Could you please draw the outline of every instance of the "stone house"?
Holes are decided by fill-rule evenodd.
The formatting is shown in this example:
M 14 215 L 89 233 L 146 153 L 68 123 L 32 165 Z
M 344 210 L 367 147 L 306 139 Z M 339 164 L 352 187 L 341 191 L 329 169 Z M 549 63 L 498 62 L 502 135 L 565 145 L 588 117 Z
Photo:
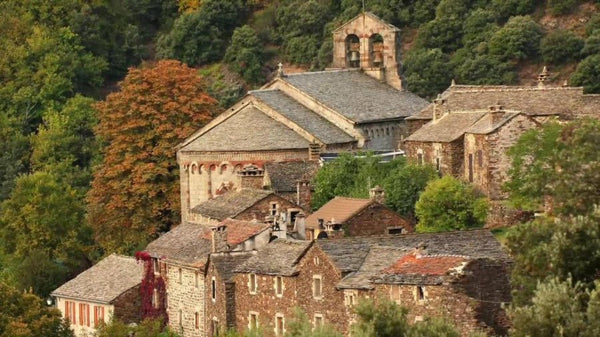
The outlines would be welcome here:
M 263 188 L 269 189 L 303 208 L 304 210 L 309 211 L 313 189 L 311 183 L 317 172 L 320 167 L 318 161 L 290 161 L 286 162 L 269 162 L 265 163 L 265 172 Z
M 415 114 L 427 105 L 427 101 L 401 88 L 401 79 L 399 73 L 399 32 L 397 28 L 385 23 L 370 13 L 363 13 L 339 28 L 334 34 L 334 66 L 341 69 L 293 74 L 285 74 L 281 68 L 277 77 L 258 90 L 251 91 L 242 99 L 178 145 L 177 159 L 180 169 L 182 220 L 186 221 L 194 207 L 226 190 L 235 190 L 242 186 L 243 167 L 252 166 L 264 171 L 266 163 L 281 161 L 318 161 L 320 154 L 359 150 L 394 151 L 401 138 L 408 135 L 404 119 Z M 248 133 L 250 125 L 260 126 Z M 354 62 L 357 57 L 361 62 Z
M 155 277 L 163 278 L 166 285 L 166 299 L 157 299 L 153 302 L 165 301 L 169 325 L 173 330 L 187 337 L 206 336 L 206 318 L 205 314 L 206 306 L 206 267 L 209 254 L 220 252 L 239 252 L 250 251 L 262 248 L 269 242 L 271 234 L 270 225 L 256 222 L 227 219 L 210 228 L 200 225 L 187 223 L 179 225 L 149 244 L 145 249 L 153 258 Z
M 346 332 L 348 325 L 346 308 L 342 305 L 344 295 L 334 288 L 342 276 L 319 247 L 312 241 L 302 241 L 277 239 L 234 269 L 236 320 L 236 327 L 239 332 L 248 329 L 258 328 L 267 336 L 283 336 L 287 330 L 286 325 L 294 316 L 296 307 L 305 312 L 313 325 L 331 324 L 339 331 Z
M 328 202 L 319 209 L 307 217 L 305 221 L 306 225 L 306 239 L 310 239 L 345 236 L 352 236 L 386 234 L 404 234 L 414 232 L 414 223 L 398 214 L 388 207 L 383 204 L 383 199 L 374 195 L 369 199 L 365 199 L 342 197 L 336 197 Z M 383 191 L 378 189 L 382 195 Z
M 240 220 L 264 222 L 266 218 L 281 219 L 281 223 L 285 223 L 288 227 L 292 228 L 297 215 L 305 210 L 298 205 L 279 195 L 270 190 L 263 190 L 244 188 L 237 191 L 232 191 L 201 203 L 192 209 L 187 222 L 203 225 L 214 225 L 228 218 Z
M 141 319 L 141 309 L 140 286 L 144 268 L 134 258 L 120 255 L 112 254 L 53 291 L 51 295 L 55 300 L 56 307 L 61 311 L 63 317 L 70 322 L 70 326 L 76 336 L 91 336 L 95 331 L 97 326 L 102 323 L 108 323 L 113 317 L 127 323 L 138 323 Z
M 344 296 L 344 305 L 351 308 L 360 298 L 390 299 L 409 309 L 409 324 L 429 317 L 444 317 L 453 322 L 465 336 L 474 331 L 493 332 L 500 335 L 506 334 L 507 322 L 502 303 L 510 303 L 510 288 L 509 277 L 510 259 L 499 243 L 489 231 L 482 230 L 443 233 L 341 238 L 337 240 L 320 240 L 316 242 L 344 277 L 335 286 Z M 355 319 L 349 309 L 348 322 Z

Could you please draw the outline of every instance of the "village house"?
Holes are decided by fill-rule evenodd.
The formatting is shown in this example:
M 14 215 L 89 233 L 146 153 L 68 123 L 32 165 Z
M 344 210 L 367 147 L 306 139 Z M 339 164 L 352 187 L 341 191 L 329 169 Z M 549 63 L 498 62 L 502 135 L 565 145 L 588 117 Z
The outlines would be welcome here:
M 206 336 L 206 290 L 207 286 L 205 277 L 207 261 L 210 253 L 225 252 L 247 252 L 262 248 L 269 242 L 271 235 L 270 225 L 258 222 L 227 219 L 210 228 L 200 225 L 187 223 L 179 225 L 149 244 L 145 249 L 153 258 L 155 276 L 163 279 L 166 286 L 166 298 L 157 298 L 152 301 L 157 305 L 164 301 L 169 322 L 169 326 L 176 332 L 188 337 Z
M 134 258 L 120 255 L 112 254 L 53 291 L 51 295 L 55 300 L 55 305 L 61 312 L 63 317 L 70 322 L 70 326 L 77 337 L 91 336 L 100 324 L 107 323 L 113 318 L 117 319 L 125 323 L 138 323 L 141 319 L 141 310 L 140 287 L 143 268 Z
M 198 205 L 192 209 L 188 222 L 203 225 L 215 225 L 219 222 L 228 218 L 251 221 L 252 220 L 264 222 L 266 218 L 270 218 L 280 220 L 283 225 L 292 229 L 296 216 L 301 212 L 306 212 L 302 208 L 270 190 L 262 190 L 245 188 L 237 191 L 233 191 L 206 201 Z
M 414 223 L 398 214 L 388 207 L 384 205 L 384 191 L 378 186 L 370 190 L 371 198 L 366 199 L 343 197 L 336 197 L 328 202 L 319 209 L 307 217 L 305 221 L 306 233 L 306 238 L 309 240 L 319 238 L 327 238 L 343 236 L 350 236 L 386 234 L 404 234 L 414 232 Z
M 340 238 L 336 240 L 320 240 L 316 242 L 344 277 L 335 286 L 343 294 L 345 306 L 351 307 L 362 298 L 383 299 L 393 300 L 409 310 L 408 318 L 410 324 L 428 317 L 439 317 L 448 319 L 459 328 L 464 337 L 475 331 L 484 331 L 504 335 L 507 329 L 507 323 L 503 305 L 510 302 L 510 288 L 509 277 L 510 259 L 500 244 L 490 232 L 485 230 L 474 230 L 442 233 Z M 348 322 L 355 319 L 349 309 Z
M 535 87 L 499 86 L 475 86 L 453 85 L 418 114 L 407 119 L 416 130 L 405 139 L 402 146 L 409 158 L 420 164 L 427 163 L 433 165 L 442 174 L 452 175 L 474 184 L 490 201 L 490 215 L 487 222 L 489 226 L 500 225 L 514 222 L 516 213 L 507 210 L 503 202 L 507 197 L 501 186 L 506 182 L 511 162 L 506 151 L 514 145 L 520 136 L 528 130 L 534 129 L 551 120 L 567 120 L 583 116 L 593 116 L 600 107 L 600 95 L 583 95 L 583 88 L 561 87 L 550 87 L 543 84 L 545 70 L 540 76 L 540 85 Z
M 342 276 L 319 247 L 312 241 L 304 241 L 277 239 L 235 268 L 232 280 L 235 284 L 236 327 L 238 331 L 258 328 L 267 336 L 283 336 L 287 329 L 287 325 L 294 317 L 296 308 L 302 310 L 308 317 L 313 326 L 325 324 L 331 325 L 341 332 L 347 332 L 348 325 L 346 308 L 342 304 L 344 295 L 334 288 Z
M 288 162 L 269 162 L 265 163 L 265 167 L 264 188 L 269 189 L 303 208 L 304 210 L 309 211 L 311 207 L 311 200 L 313 189 L 311 183 L 317 172 L 320 166 L 318 161 L 292 161 Z
M 404 119 L 417 113 L 427 105 L 427 101 L 403 89 L 400 74 L 400 55 L 399 30 L 369 13 L 363 13 L 335 30 L 334 35 L 334 70 L 293 74 L 285 74 L 281 68 L 277 77 L 258 90 L 251 91 L 238 102 L 188 138 L 178 146 L 177 158 L 180 169 L 182 221 L 186 221 L 195 206 L 218 195 L 226 190 L 235 190 L 241 187 L 240 177 L 245 166 L 253 166 L 264 171 L 266 163 L 280 161 L 317 161 L 322 153 L 335 153 L 359 150 L 392 151 L 396 149 L 401 138 L 408 135 Z M 260 130 L 248 131 L 248 125 L 260 125 Z

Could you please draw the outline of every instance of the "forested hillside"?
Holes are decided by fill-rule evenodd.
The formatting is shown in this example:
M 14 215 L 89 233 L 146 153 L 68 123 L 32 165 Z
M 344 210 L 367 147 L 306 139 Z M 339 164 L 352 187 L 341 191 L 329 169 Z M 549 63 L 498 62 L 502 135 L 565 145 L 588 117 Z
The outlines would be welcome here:
M 0 279 L 43 296 L 105 254 L 115 251 L 131 253 L 178 221 L 178 171 L 172 146 L 243 95 L 246 90 L 260 86 L 272 77 L 278 62 L 284 62 L 287 71 L 324 69 L 330 65 L 332 47 L 331 30 L 363 11 L 362 0 L 43 0 L 0 0 Z M 365 8 L 402 29 L 403 70 L 408 89 L 428 99 L 447 88 L 452 79 L 461 84 L 506 84 L 531 83 L 544 64 L 552 72 L 551 82 L 585 86 L 587 92 L 600 92 L 600 2 L 571 0 L 365 0 Z M 166 92 L 189 93 L 174 101 Z M 123 223 L 123 233 L 111 230 Z M 177 61 L 153 62 L 169 58 Z

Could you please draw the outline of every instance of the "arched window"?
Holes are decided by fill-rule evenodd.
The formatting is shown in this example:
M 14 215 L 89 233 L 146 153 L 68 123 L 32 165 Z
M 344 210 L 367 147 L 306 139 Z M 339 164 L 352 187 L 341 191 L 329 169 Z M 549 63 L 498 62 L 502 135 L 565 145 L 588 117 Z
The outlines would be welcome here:
M 346 37 L 346 67 L 356 68 L 360 67 L 360 41 L 357 35 L 351 34 Z
M 191 174 L 196 174 L 198 170 L 197 166 L 195 163 L 191 165 Z
M 369 39 L 369 51 L 370 53 L 369 58 L 371 67 L 382 67 L 384 64 L 384 41 L 381 35 L 376 33 L 372 35 Z

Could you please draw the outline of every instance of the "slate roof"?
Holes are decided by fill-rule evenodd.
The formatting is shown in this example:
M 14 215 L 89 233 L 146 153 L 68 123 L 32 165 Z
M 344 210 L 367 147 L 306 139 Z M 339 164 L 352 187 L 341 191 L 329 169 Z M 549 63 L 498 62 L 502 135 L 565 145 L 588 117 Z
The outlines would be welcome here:
M 514 111 L 504 111 L 502 119 L 498 121 L 493 121 L 493 116 L 489 113 L 485 115 L 470 127 L 466 129 L 465 133 L 482 134 L 488 134 L 496 130 L 509 121 L 513 118 L 520 114 L 520 112 Z
M 479 229 L 480 230 L 458 231 L 452 232 L 377 236 L 355 237 L 346 237 L 333 240 L 317 240 L 320 247 L 328 255 L 339 270 L 343 272 L 349 272 L 358 271 L 373 247 L 389 247 L 401 252 L 412 252 L 417 246 L 426 245 L 427 255 L 458 255 L 473 258 L 487 258 L 495 260 L 509 260 L 509 257 L 500 244 L 489 230 Z M 395 260 L 388 264 L 392 264 Z
M 271 183 L 271 188 L 276 192 L 295 192 L 297 187 L 297 182 L 300 180 L 305 180 L 312 181 L 319 168 L 319 163 L 316 161 L 289 161 L 285 162 L 271 162 L 265 163 L 265 171 Z
M 231 253 L 223 254 L 211 254 L 209 258 L 210 260 L 210 264 L 214 265 L 218 272 L 220 274 L 224 281 L 229 281 L 233 277 L 235 268 L 242 264 L 256 253 L 252 251 L 250 252 Z
M 307 149 L 310 143 L 304 138 L 283 124 L 273 119 L 254 107 L 248 106 L 206 132 L 206 133 L 192 141 L 181 149 L 183 151 L 248 151 L 289 149 Z
M 131 257 L 112 254 L 61 286 L 52 292 L 52 296 L 62 297 L 100 303 L 109 304 L 126 291 L 140 284 L 143 276 L 143 265 Z
M 358 123 L 363 123 L 382 120 L 407 117 L 415 114 L 427 106 L 428 102 L 411 92 L 398 90 L 357 70 L 336 70 L 332 71 L 310 72 L 290 74 L 282 78 L 283 80 L 351 120 Z
M 255 189 L 242 189 L 238 191 L 232 191 L 203 202 L 192 209 L 191 212 L 215 219 L 220 221 L 228 218 L 232 218 L 251 207 L 255 204 L 273 193 L 272 191 Z
M 328 202 L 319 209 L 307 217 L 305 221 L 307 228 L 319 228 L 318 219 L 323 219 L 325 223 L 331 221 L 336 224 L 342 224 L 348 220 L 353 216 L 369 205 L 374 202 L 372 199 L 363 199 L 343 197 L 338 196 Z
M 298 273 L 296 266 L 300 259 L 312 244 L 313 241 L 281 239 L 277 239 L 267 245 L 255 255 L 251 257 L 245 262 L 234 269 L 234 273 L 252 273 L 264 275 L 269 275 L 292 276 Z
M 471 112 L 451 112 L 446 114 L 436 121 L 431 121 L 423 126 L 404 140 L 406 141 L 429 142 L 451 142 L 463 136 L 466 131 L 487 113 L 487 111 L 475 111 Z
M 334 124 L 301 104 L 281 91 L 279 90 L 268 89 L 248 92 L 284 116 L 289 119 L 324 143 L 327 144 L 337 144 L 355 142 L 354 138 L 339 128 Z
M 520 111 L 529 115 L 557 115 L 590 114 L 600 109 L 600 95 L 584 95 L 582 87 L 556 87 L 548 86 L 542 87 L 530 86 L 455 85 L 448 88 L 440 97 L 445 99 L 444 108 L 451 111 L 484 109 L 492 105 L 500 103 L 507 109 Z M 432 117 L 434 103 L 431 103 L 409 119 L 431 119 Z
M 238 245 L 257 235 L 270 227 L 270 225 L 265 223 L 259 222 L 239 220 L 230 219 L 226 219 L 219 223 L 219 225 L 226 225 L 227 237 L 227 242 L 231 248 Z M 211 240 L 212 234 L 209 230 L 201 236 L 202 239 Z
M 206 233 L 210 233 L 210 229 L 196 224 L 184 223 L 173 228 L 168 232 L 162 235 L 157 239 L 153 241 L 146 247 L 146 251 L 152 255 L 157 256 L 171 262 L 179 263 L 195 267 L 200 267 L 204 266 L 208 255 L 212 249 L 211 240 L 203 238 Z

